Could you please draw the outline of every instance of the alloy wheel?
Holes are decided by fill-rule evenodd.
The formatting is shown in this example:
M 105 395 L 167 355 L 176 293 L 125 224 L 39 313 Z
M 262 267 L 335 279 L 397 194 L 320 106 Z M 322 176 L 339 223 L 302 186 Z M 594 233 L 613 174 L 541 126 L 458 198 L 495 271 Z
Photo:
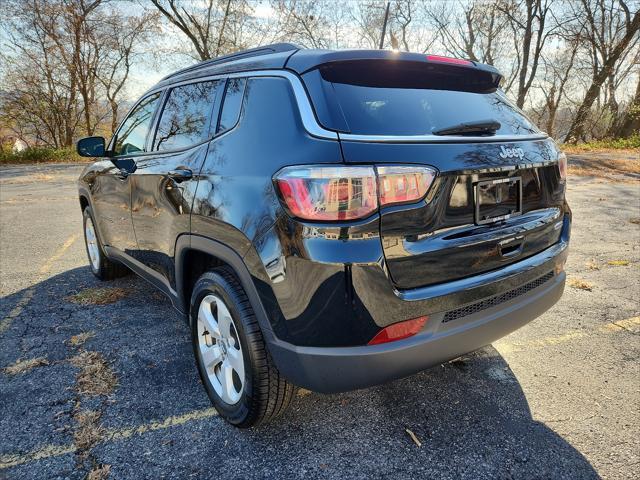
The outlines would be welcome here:
M 223 300 L 216 295 L 210 294 L 202 299 L 198 312 L 198 344 L 200 356 L 208 378 L 216 394 L 227 404 L 236 404 L 240 399 L 244 390 L 245 376 L 244 358 L 238 334 L 232 316 Z

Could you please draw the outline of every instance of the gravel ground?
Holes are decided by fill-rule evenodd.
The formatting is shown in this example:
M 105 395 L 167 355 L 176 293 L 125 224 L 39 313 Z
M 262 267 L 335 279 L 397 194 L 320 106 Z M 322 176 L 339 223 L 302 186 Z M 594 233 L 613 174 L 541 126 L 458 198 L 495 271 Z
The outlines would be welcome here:
M 82 167 L 75 165 L 44 165 L 0 168 L 0 430 L 0 478 L 107 478 L 262 478 L 266 477 L 361 478 L 600 478 L 639 478 L 640 474 L 640 317 L 640 188 L 638 183 L 607 183 L 600 179 L 571 178 L 568 195 L 575 215 L 570 259 L 567 266 L 570 283 L 562 300 L 541 318 L 491 346 L 458 360 L 390 384 L 340 395 L 324 395 L 300 391 L 286 417 L 250 432 L 233 429 L 216 416 L 199 382 L 192 357 L 187 326 L 163 296 L 135 275 L 101 285 L 89 272 L 83 245 L 80 213 L 74 182 Z M 422 446 L 415 444 L 406 430 L 412 431 Z

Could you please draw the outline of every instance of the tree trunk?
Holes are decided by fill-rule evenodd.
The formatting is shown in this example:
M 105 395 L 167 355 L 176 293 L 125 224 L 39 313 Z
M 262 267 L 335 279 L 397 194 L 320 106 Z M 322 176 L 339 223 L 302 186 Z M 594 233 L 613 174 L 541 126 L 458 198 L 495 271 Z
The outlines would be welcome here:
M 635 134 L 640 134 L 640 78 L 638 82 L 635 95 L 632 101 L 621 120 L 618 128 L 614 135 L 621 138 L 627 138 Z
M 612 51 L 610 56 L 595 75 L 589 88 L 578 110 L 567 135 L 566 141 L 570 143 L 577 143 L 584 135 L 586 120 L 594 103 L 599 96 L 601 88 L 614 69 L 616 63 L 624 52 L 633 38 L 640 29 L 640 12 L 636 12 L 626 31 L 625 35 L 615 47 Z

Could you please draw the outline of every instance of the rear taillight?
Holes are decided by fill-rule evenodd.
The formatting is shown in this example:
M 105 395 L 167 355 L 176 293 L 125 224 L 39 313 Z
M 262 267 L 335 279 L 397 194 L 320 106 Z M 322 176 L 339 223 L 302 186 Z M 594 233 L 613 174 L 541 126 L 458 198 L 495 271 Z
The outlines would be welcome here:
M 273 177 L 281 198 L 291 215 L 301 219 L 315 221 L 342 221 L 364 218 L 377 211 L 378 207 L 392 204 L 416 202 L 425 196 L 435 176 L 435 170 L 426 167 L 406 166 L 375 167 L 371 166 L 310 166 L 306 167 L 286 167 Z
M 349 220 L 366 217 L 378 209 L 377 192 L 374 171 L 372 167 L 297 167 L 285 168 L 274 178 L 281 196 L 292 215 L 301 219 L 319 221 L 332 221 Z
M 389 167 L 377 167 L 378 179 L 379 202 L 381 206 L 399 203 L 408 203 L 417 201 L 425 196 L 435 176 L 434 170 L 424 167 L 402 166 L 393 166 Z
M 562 181 L 566 180 L 567 172 L 567 158 L 565 154 L 561 153 L 558 158 L 558 164 L 560 176 Z
M 417 318 L 393 324 L 386 327 L 379 331 L 368 343 L 368 345 L 372 345 L 390 342 L 407 338 L 416 334 L 423 328 L 428 318 L 427 316 L 423 316 Z

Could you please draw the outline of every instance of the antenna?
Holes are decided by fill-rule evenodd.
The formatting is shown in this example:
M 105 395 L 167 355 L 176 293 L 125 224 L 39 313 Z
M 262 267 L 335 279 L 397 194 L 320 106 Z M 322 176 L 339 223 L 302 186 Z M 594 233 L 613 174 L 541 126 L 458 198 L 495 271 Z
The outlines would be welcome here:
M 383 49 L 384 41 L 389 13 L 390 7 L 390 1 L 387 2 L 386 10 L 383 23 L 382 33 L 380 41 L 379 49 Z

